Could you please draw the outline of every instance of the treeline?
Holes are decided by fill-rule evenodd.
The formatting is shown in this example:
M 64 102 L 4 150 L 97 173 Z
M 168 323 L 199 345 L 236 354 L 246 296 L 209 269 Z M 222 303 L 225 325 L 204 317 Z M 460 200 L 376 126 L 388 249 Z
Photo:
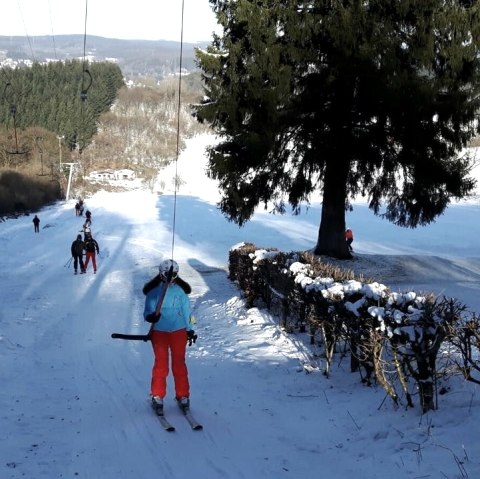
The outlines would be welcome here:
M 9 170 L 0 171 L 0 221 L 3 216 L 18 215 L 31 211 L 36 211 L 45 205 L 60 199 L 61 195 L 61 189 L 59 181 L 52 181 L 47 177 L 40 177 L 30 176 Z
M 63 143 L 71 150 L 77 148 L 81 151 L 90 143 L 97 130 L 97 126 L 100 115 L 109 110 L 116 98 L 119 90 L 124 84 L 122 72 L 116 64 L 105 62 L 86 63 L 77 60 L 62 62 L 53 62 L 46 64 L 35 63 L 31 68 L 2 69 L 2 96 L 0 104 L 0 122 L 7 132 L 7 138 L 0 138 L 0 149 L 8 153 L 24 153 L 32 151 L 32 145 L 19 132 L 30 127 L 41 127 L 63 138 Z

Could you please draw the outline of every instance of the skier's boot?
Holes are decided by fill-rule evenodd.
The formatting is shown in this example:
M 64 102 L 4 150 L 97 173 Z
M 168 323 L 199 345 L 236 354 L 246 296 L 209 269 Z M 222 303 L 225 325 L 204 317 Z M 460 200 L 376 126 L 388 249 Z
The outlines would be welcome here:
M 190 402 L 188 397 L 180 397 L 182 398 L 177 398 L 177 402 L 181 410 L 185 412 L 189 410 L 190 406 Z
M 159 396 L 152 396 L 152 406 L 157 415 L 163 415 L 163 398 L 162 398 Z

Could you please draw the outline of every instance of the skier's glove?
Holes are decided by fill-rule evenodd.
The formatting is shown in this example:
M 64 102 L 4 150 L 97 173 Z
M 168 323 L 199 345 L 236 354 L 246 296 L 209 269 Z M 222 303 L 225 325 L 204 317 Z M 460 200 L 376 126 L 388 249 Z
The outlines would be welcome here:
M 187 333 L 187 341 L 189 346 L 191 346 L 194 342 L 195 344 L 198 336 L 195 334 L 194 330 L 188 330 Z
M 158 322 L 160 318 L 160 313 L 158 316 L 155 311 L 154 313 L 149 313 L 145 318 L 146 321 L 150 323 L 154 324 Z

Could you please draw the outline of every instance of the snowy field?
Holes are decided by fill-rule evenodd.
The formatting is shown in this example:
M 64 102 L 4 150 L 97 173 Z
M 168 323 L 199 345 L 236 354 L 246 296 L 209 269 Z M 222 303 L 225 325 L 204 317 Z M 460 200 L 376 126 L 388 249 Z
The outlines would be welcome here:
M 242 240 L 286 251 L 311 249 L 315 245 L 321 206 L 316 202 L 300 216 L 270 216 L 262 210 L 242 229 L 226 221 L 214 206 L 219 194 L 214 183 L 205 177 L 203 149 L 211 139 L 203 136 L 189 141 L 177 164 L 183 182 L 176 199 L 167 188 L 162 196 L 145 192 L 99 193 L 86 201 L 93 215 L 92 232 L 100 247 L 98 273 L 74 276 L 69 260 L 71 243 L 81 229 L 82 219 L 74 216 L 74 200 L 40 210 L 40 234 L 33 233 L 32 216 L 0 222 L 0 287 L 2 302 L 0 317 L 0 479 L 132 479 L 143 478 L 188 479 L 288 479 L 323 478 L 335 479 L 480 478 L 480 387 L 462 381 L 454 382 L 447 394 L 439 396 L 439 409 L 422 416 L 417 399 L 415 409 L 395 408 L 380 387 L 365 387 L 357 374 L 350 374 L 348 360 L 336 360 L 329 380 L 320 373 L 322 361 L 314 357 L 306 336 L 285 334 L 266 310 L 244 308 L 239 290 L 227 279 L 228 250 Z M 344 267 L 368 274 L 394 289 L 430 291 L 460 298 L 472 311 L 480 312 L 480 256 L 478 251 L 480 200 L 455 204 L 432 226 L 419 230 L 402 230 L 373 216 L 360 201 L 347 218 L 355 234 L 355 258 Z M 193 285 L 191 300 L 197 323 L 198 342 L 188 349 L 192 410 L 205 429 L 193 432 L 174 404 L 172 384 L 165 411 L 177 430 L 171 434 L 162 430 L 149 405 L 150 374 L 153 358 L 150 343 L 110 339 L 113 332 L 145 333 L 149 326 L 142 321 L 144 283 L 156 274 L 160 260 L 171 255 L 172 249 L 182 277 Z M 173 167 L 163 173 L 162 183 L 172 185 Z

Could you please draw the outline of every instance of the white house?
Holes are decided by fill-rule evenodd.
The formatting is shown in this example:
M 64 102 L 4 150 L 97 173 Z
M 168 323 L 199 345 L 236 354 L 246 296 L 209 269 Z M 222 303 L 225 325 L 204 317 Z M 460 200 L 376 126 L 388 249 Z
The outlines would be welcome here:
M 110 170 L 94 171 L 89 174 L 89 179 L 102 180 L 133 180 L 136 176 L 134 171 L 129 169 L 123 169 L 119 170 Z
M 99 180 L 112 180 L 116 179 L 115 175 L 115 171 L 111 170 L 106 170 L 102 171 L 94 171 L 89 174 L 89 178 Z
M 115 170 L 115 179 L 122 180 L 131 180 L 135 179 L 136 176 L 134 171 L 129 169 L 122 169 L 120 170 Z

